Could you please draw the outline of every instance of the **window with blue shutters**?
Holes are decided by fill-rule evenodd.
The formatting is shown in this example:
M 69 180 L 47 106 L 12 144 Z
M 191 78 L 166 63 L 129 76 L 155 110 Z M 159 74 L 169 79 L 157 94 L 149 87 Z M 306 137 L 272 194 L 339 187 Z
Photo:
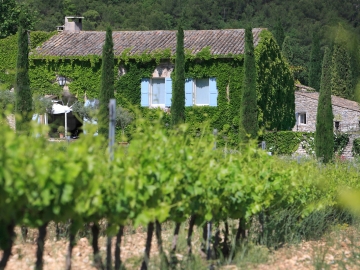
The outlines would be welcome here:
M 171 107 L 172 89 L 172 82 L 171 78 L 153 78 L 151 79 L 142 79 L 141 86 L 141 106 L 148 107 Z
M 216 83 L 216 78 L 211 78 L 193 79 L 189 78 L 191 79 L 186 79 L 185 84 L 185 106 L 191 106 L 195 105 L 198 106 L 217 106 L 217 101 L 218 93 Z

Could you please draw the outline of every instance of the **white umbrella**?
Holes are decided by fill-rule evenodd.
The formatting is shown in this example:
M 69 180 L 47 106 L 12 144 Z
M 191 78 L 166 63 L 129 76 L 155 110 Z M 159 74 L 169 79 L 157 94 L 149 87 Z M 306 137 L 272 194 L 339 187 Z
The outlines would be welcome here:
M 52 107 L 52 114 L 57 114 L 68 113 L 73 110 L 70 107 L 59 104 L 58 103 L 54 103 Z
M 67 113 L 71 112 L 72 110 L 72 108 L 56 103 L 54 103 L 52 107 L 52 113 L 55 114 L 60 114 L 65 113 L 65 138 L 67 135 Z

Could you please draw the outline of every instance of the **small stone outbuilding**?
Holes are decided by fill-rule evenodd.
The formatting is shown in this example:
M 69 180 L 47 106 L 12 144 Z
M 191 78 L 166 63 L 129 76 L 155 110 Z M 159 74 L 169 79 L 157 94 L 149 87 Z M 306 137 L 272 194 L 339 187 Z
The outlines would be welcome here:
M 349 135 L 349 141 L 342 155 L 346 158 L 352 158 L 352 148 L 354 139 L 360 137 L 360 107 L 357 102 L 335 96 L 332 96 L 332 107 L 334 118 L 334 131 L 348 133 Z M 292 130 L 294 131 L 309 132 L 316 132 L 316 121 L 319 93 L 315 91 L 313 88 L 301 85 L 296 85 L 295 98 L 295 111 L 296 123 Z M 305 151 L 300 145 L 298 150 L 296 152 L 297 154 L 306 155 Z
M 296 85 L 295 98 L 295 111 L 296 123 L 292 130 L 295 131 L 315 132 L 316 128 L 316 119 L 319 95 L 319 92 L 315 92 L 313 88 L 301 85 Z M 347 132 L 351 132 L 360 131 L 360 107 L 357 102 L 349 100 L 336 96 L 332 96 L 332 106 L 334 117 L 334 131 Z

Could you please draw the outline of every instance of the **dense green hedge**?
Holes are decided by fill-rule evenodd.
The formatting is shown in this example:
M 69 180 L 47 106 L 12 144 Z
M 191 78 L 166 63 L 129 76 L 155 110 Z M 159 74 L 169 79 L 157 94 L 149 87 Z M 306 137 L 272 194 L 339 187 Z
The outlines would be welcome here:
M 282 131 L 278 132 L 273 132 L 264 134 L 261 139 L 265 141 L 267 150 L 275 154 L 282 155 L 291 155 L 298 149 L 300 144 L 307 154 L 315 156 L 315 147 L 314 142 L 315 132 L 304 132 Z M 349 135 L 345 133 L 334 133 L 334 151 L 337 155 L 341 155 L 349 141 Z M 358 147 L 360 151 L 360 143 Z M 355 147 L 355 140 L 354 145 Z

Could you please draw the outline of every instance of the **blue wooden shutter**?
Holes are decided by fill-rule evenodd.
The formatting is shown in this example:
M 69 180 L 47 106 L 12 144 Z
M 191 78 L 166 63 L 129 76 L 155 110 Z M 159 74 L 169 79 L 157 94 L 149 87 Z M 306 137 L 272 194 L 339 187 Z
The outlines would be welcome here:
M 193 80 L 191 78 L 187 78 L 185 81 L 185 106 L 192 106 L 193 104 Z
M 146 78 L 141 80 L 141 106 L 146 107 L 150 106 L 149 105 L 149 89 L 150 79 Z
M 210 106 L 217 106 L 217 101 L 218 93 L 216 83 L 216 78 L 210 78 L 209 84 L 210 96 Z
M 170 107 L 171 106 L 172 92 L 172 82 L 171 78 L 165 78 L 165 105 L 166 107 Z

